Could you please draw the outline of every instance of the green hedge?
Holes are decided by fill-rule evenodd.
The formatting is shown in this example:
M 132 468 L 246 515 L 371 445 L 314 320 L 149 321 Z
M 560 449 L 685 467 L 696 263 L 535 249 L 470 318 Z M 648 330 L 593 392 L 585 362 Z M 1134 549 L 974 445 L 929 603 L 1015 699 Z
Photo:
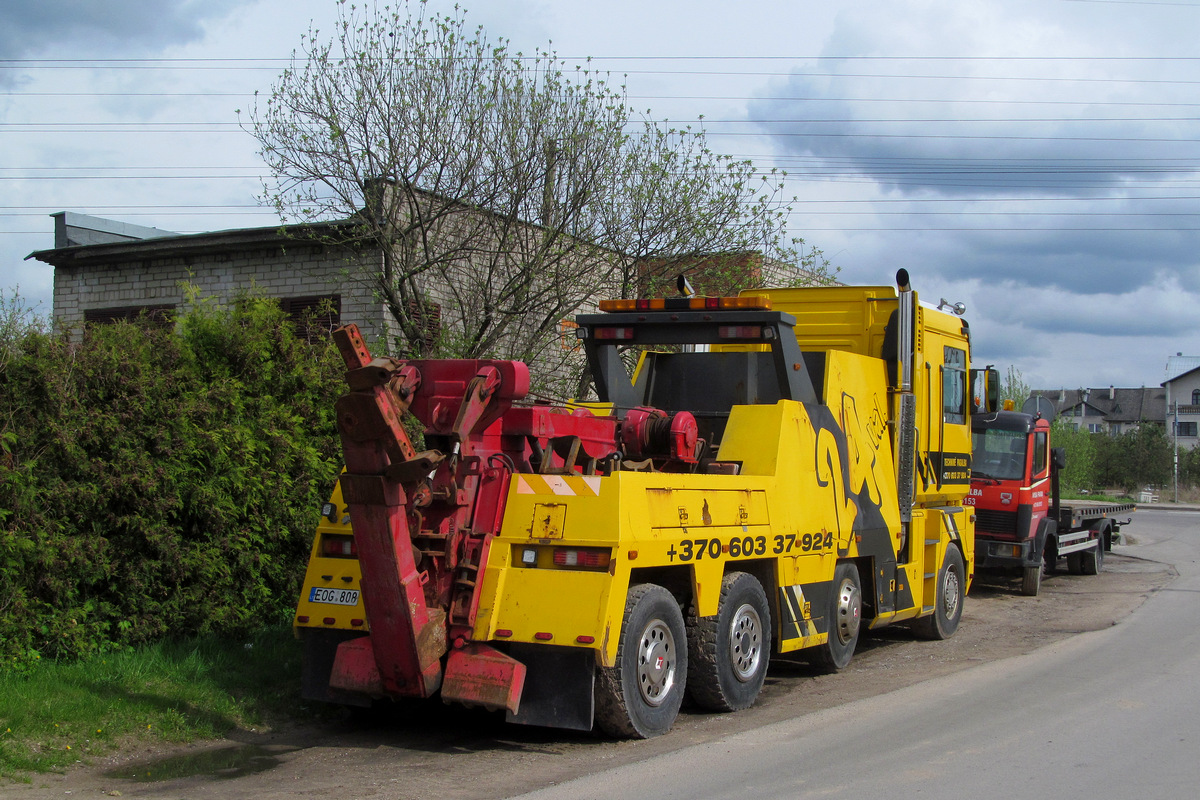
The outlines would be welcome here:
M 0 655 L 7 669 L 21 668 L 38 657 L 72 657 L 175 635 L 241 632 L 283 619 L 293 607 L 319 511 L 341 462 L 332 409 L 341 389 L 341 361 L 327 338 L 306 342 L 272 301 L 243 296 L 230 306 L 194 301 L 173 330 L 131 323 L 90 327 L 82 337 L 48 333 L 35 325 L 0 327 Z

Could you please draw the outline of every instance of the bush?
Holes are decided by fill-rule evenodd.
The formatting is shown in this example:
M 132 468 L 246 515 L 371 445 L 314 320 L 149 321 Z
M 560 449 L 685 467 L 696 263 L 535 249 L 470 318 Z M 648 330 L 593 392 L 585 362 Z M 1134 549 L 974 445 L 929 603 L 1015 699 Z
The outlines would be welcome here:
M 272 301 L 246 296 L 227 307 L 197 300 L 172 331 L 136 322 L 89 327 L 81 339 L 31 326 L 0 326 L 0 527 L 0 655 L 10 669 L 40 656 L 78 656 L 178 634 L 240 633 L 286 617 L 294 604 L 318 512 L 341 464 L 332 407 L 340 390 L 340 360 L 330 341 L 306 342 Z

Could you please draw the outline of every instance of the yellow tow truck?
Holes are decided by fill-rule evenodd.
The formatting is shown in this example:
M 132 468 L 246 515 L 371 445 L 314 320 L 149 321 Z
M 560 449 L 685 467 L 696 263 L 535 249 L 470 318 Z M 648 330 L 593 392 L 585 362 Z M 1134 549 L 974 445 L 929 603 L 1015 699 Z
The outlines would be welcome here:
M 480 360 L 399 361 L 372 357 L 352 325 L 334 333 L 347 364 L 350 391 L 337 405 L 347 468 L 322 514 L 294 623 L 305 649 L 304 695 L 349 705 L 412 695 L 504 710 L 512 722 L 648 737 L 670 730 L 686 691 L 701 708 L 727 712 L 751 706 L 760 692 L 772 654 L 802 650 L 820 670 L 836 671 L 849 664 L 862 629 L 905 622 L 920 636 L 942 639 L 955 633 L 972 578 L 974 517 L 964 501 L 971 483 L 971 412 L 994 406 L 995 373 L 970 370 L 970 338 L 964 319 L 919 303 L 903 269 L 890 286 L 754 290 L 739 297 L 616 300 L 577 318 L 577 333 L 596 385 L 598 401 L 558 406 L 528 402 L 529 370 L 520 362 Z M 399 421 L 411 413 L 425 426 L 419 452 Z

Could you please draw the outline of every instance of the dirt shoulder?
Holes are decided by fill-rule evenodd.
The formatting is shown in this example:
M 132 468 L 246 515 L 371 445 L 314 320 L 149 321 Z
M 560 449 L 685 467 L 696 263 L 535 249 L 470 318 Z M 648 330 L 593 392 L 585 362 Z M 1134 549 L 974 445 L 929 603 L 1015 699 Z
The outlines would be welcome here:
M 887 629 L 862 640 L 852 664 L 838 675 L 817 675 L 799 659 L 775 658 L 759 702 L 747 711 L 719 716 L 685 709 L 671 734 L 648 741 L 611 741 L 588 734 L 505 725 L 502 716 L 430 703 L 404 704 L 372 716 L 350 715 L 331 723 L 259 733 L 242 732 L 230 739 L 168 750 L 140 749 L 82 766 L 63 775 L 33 776 L 32 783 L 0 785 L 0 795 L 24 799 L 118 796 L 154 798 L 257 798 L 318 797 L 329 800 L 369 797 L 480 800 L 508 796 L 826 708 L 869 697 L 988 662 L 1020 655 L 1073 635 L 1117 624 L 1175 575 L 1168 566 L 1115 553 L 1106 558 L 1104 572 L 1094 577 L 1060 574 L 1046 577 L 1039 597 L 1021 597 L 1017 583 L 989 585 L 977 583 L 968 598 L 961 627 L 953 638 L 939 642 L 917 641 L 904 629 Z

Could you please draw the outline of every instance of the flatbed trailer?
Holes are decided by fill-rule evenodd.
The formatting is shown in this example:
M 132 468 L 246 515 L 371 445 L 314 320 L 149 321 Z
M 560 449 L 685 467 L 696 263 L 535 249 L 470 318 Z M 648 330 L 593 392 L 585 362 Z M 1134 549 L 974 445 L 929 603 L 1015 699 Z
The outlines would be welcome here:
M 1059 529 L 1072 530 L 1091 526 L 1096 522 L 1109 518 L 1126 515 L 1136 511 L 1136 504 L 1131 503 L 1115 504 L 1059 505 L 1058 524 Z

